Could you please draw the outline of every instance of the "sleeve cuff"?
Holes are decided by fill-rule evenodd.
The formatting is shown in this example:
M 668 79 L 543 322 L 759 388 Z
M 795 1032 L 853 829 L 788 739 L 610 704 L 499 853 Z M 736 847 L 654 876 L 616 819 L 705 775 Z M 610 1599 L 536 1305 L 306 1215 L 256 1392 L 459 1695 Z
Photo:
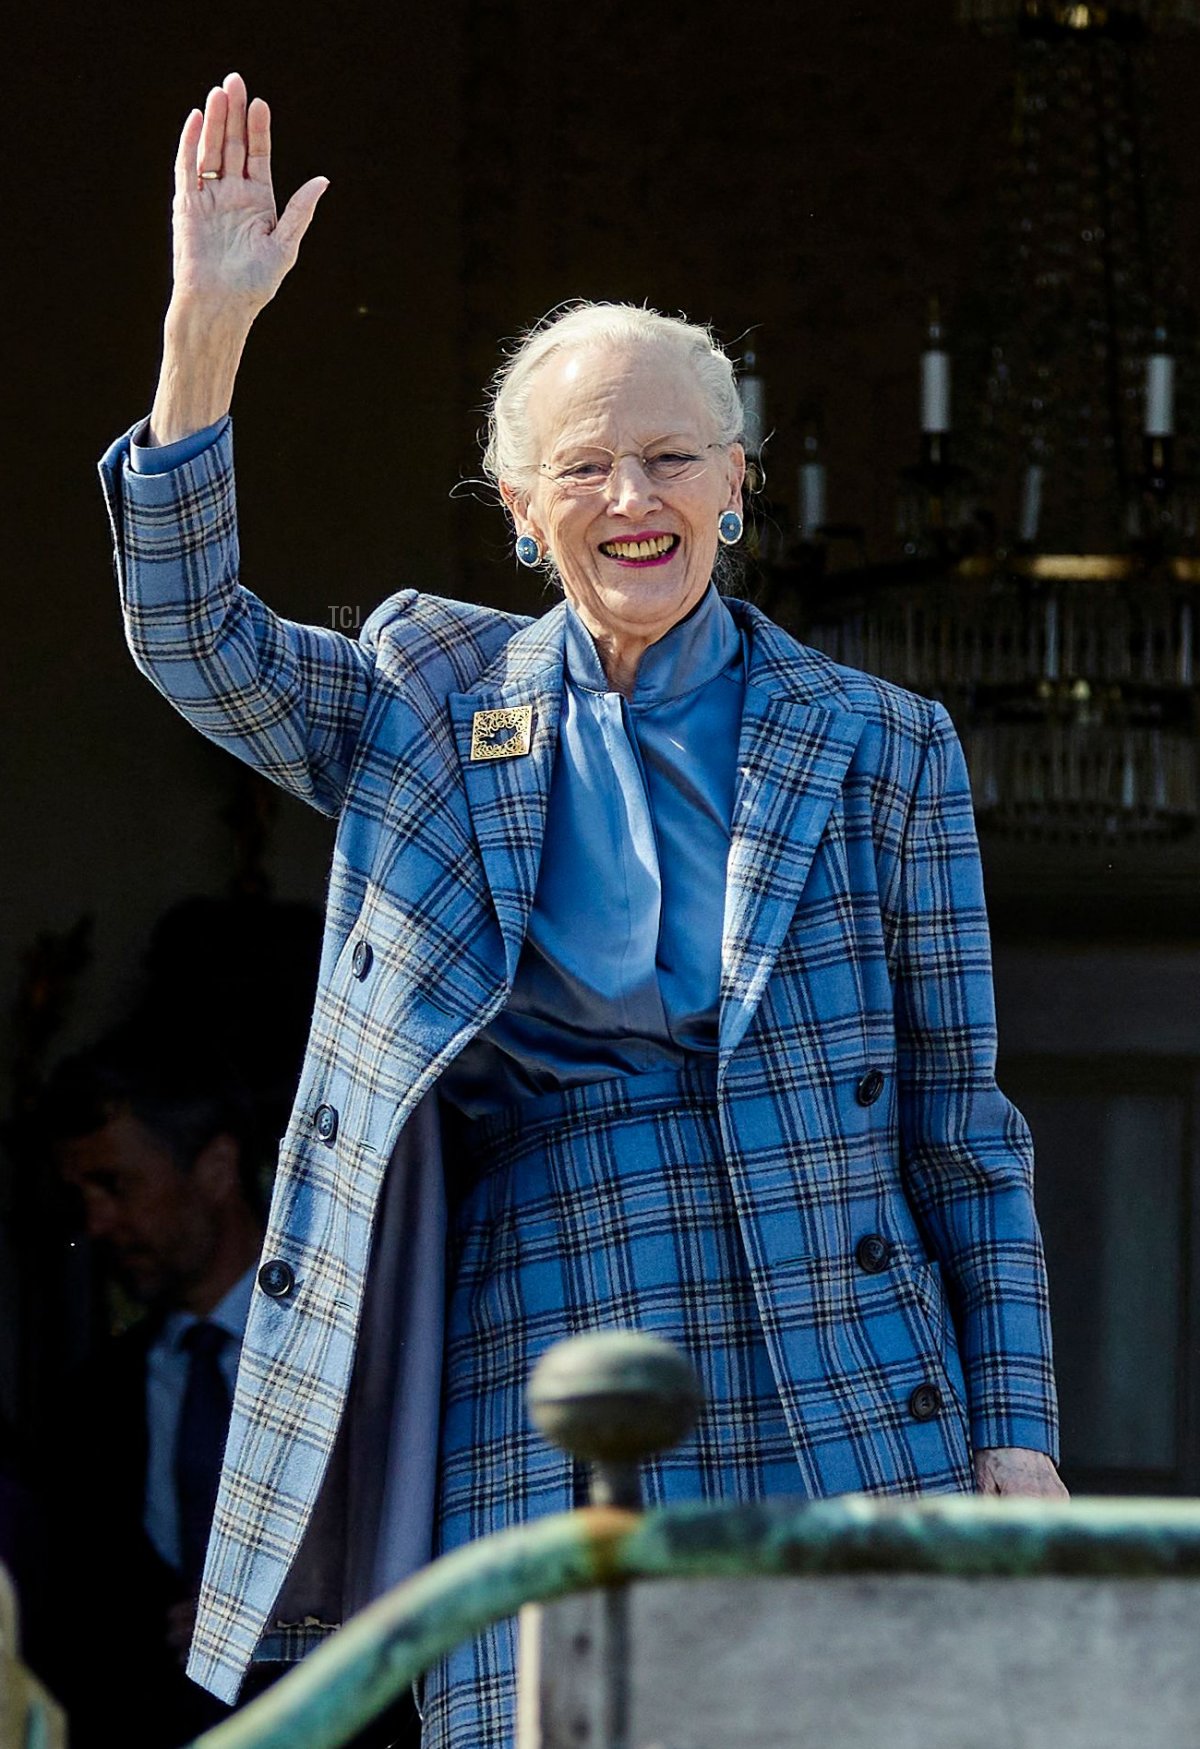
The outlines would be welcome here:
M 213 445 L 230 426 L 230 415 L 226 414 L 221 420 L 176 442 L 160 446 L 152 446 L 144 441 L 148 436 L 149 419 L 145 420 L 133 433 L 130 444 L 130 464 L 133 472 L 140 474 L 156 474 L 168 472 L 190 461 Z
M 1061 1459 L 1057 1425 L 1053 1418 L 1033 1411 L 1000 1417 L 981 1416 L 973 1418 L 971 1429 L 971 1442 L 973 1450 L 1011 1448 L 1021 1448 L 1043 1452 L 1057 1465 Z

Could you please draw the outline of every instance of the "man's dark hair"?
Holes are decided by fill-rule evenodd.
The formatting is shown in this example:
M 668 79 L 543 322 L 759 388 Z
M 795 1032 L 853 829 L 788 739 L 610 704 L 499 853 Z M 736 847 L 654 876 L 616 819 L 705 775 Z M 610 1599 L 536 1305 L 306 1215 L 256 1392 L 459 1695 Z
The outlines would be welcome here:
M 164 1036 L 162 1026 L 126 1026 L 60 1063 L 48 1081 L 42 1100 L 44 1130 L 49 1142 L 58 1143 L 92 1134 L 118 1114 L 128 1111 L 166 1147 L 181 1170 L 188 1171 L 206 1145 L 223 1132 L 232 1135 L 239 1143 L 239 1171 L 242 1193 L 256 1213 L 261 1213 L 263 1198 L 261 1178 L 269 1136 L 264 1134 L 263 1114 L 226 1055 L 193 1038 Z

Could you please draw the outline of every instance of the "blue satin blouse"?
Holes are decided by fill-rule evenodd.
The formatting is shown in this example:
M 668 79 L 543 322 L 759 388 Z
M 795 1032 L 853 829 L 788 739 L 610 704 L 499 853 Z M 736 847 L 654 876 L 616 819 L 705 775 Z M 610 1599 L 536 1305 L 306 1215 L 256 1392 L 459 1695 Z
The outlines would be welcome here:
M 442 1080 L 442 1095 L 471 1118 L 565 1086 L 679 1066 L 692 1053 L 716 1053 L 725 882 L 746 666 L 741 635 L 719 594 L 711 585 L 696 608 L 643 654 L 630 700 L 610 689 L 592 639 L 572 607 L 567 608 L 563 710 L 537 887 L 526 939 L 508 1005 L 463 1051 Z

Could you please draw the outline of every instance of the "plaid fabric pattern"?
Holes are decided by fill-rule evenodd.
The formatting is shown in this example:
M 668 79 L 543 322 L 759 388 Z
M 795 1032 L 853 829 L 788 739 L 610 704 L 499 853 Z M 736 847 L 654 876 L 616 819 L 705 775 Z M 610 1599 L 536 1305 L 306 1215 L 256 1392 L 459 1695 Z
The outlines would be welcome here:
M 735 600 L 751 644 L 727 879 L 716 1109 L 724 1161 L 772 1368 L 788 1415 L 804 1487 L 815 1493 L 857 1487 L 906 1493 L 963 1474 L 962 1414 L 974 1444 L 1056 1448 L 1045 1279 L 1031 1193 L 1031 1151 L 1024 1123 L 997 1091 L 987 931 L 966 770 L 942 708 L 828 661 Z M 122 439 L 103 462 L 129 646 L 140 669 L 204 733 L 337 821 L 320 977 L 306 1062 L 281 1152 L 265 1252 L 292 1267 L 295 1289 L 280 1300 L 254 1295 L 189 1671 L 227 1700 L 274 1619 L 276 1599 L 298 1557 L 346 1407 L 380 1183 L 409 1117 L 456 1053 L 503 1005 L 532 905 L 557 733 L 564 649 L 561 607 L 533 623 L 404 589 L 381 604 L 356 641 L 279 617 L 239 582 L 230 438 L 167 475 L 133 476 Z M 530 754 L 515 760 L 470 761 L 473 713 L 529 705 L 534 719 Z M 945 1356 L 944 1409 L 933 1421 L 915 1421 L 897 1399 L 927 1376 L 912 1352 Z M 855 1265 L 857 1240 L 874 1232 L 891 1245 L 889 1267 L 871 1275 Z M 313 1121 L 322 1103 L 338 1111 L 337 1136 L 323 1140 Z M 355 975 L 352 949 L 363 938 L 374 948 L 370 976 Z M 957 1340 L 966 1386 L 951 1364 Z M 871 1069 L 883 1092 L 864 1096 Z
M 529 1373 L 541 1354 L 562 1336 L 600 1327 L 643 1328 L 674 1342 L 693 1359 L 705 1388 L 705 1408 L 697 1432 L 645 1468 L 643 1490 L 651 1503 L 722 1499 L 745 1501 L 805 1491 L 769 1354 L 722 1150 L 716 1102 L 716 1063 L 698 1059 L 688 1068 L 591 1085 L 531 1100 L 501 1116 L 472 1123 L 450 1147 L 453 1198 L 438 1545 L 443 1552 L 533 1516 L 567 1509 L 586 1498 L 586 1478 L 532 1429 L 524 1404 Z M 425 1749 L 507 1742 L 513 1701 L 514 1633 L 507 1623 L 453 1655 L 425 1687 Z

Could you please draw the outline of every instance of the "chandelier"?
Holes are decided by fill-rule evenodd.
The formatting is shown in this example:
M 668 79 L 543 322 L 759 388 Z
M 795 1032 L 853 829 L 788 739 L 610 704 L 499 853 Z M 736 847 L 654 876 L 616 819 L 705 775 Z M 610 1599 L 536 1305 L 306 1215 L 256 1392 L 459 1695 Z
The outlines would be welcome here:
M 959 20 L 988 30 L 1010 32 L 1015 22 L 1020 29 L 1039 31 L 1124 31 L 1144 25 L 1161 31 L 1176 27 L 1186 29 L 1200 22 L 1200 0 L 959 0 Z
M 801 474 L 800 542 L 767 566 L 773 607 L 791 597 L 807 640 L 846 664 L 883 675 L 945 702 L 965 743 L 980 826 L 1013 837 L 1139 844 L 1189 835 L 1200 817 L 1200 704 L 1194 644 L 1200 581 L 1200 508 L 1194 482 L 1179 471 L 1177 445 L 1197 396 L 1193 316 L 1177 281 L 1144 72 L 1153 33 L 1200 24 L 1200 6 L 1184 0 L 1115 4 L 1054 0 L 961 0 L 962 20 L 1012 38 L 1015 66 L 1011 153 L 996 190 L 999 219 L 992 247 L 949 332 L 933 309 L 921 365 L 921 454 L 900 480 L 895 561 L 834 571 L 821 531 L 825 480 L 812 438 Z

